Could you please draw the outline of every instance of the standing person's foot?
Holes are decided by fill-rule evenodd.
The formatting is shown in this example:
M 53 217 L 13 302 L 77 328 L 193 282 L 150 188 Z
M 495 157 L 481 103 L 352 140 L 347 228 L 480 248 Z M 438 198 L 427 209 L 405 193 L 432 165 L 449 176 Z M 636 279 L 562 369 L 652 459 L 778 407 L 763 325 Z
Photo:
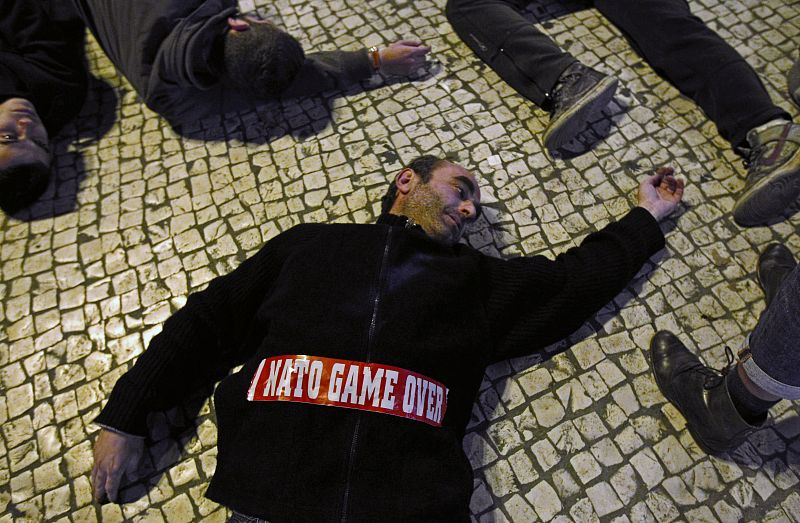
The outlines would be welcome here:
M 550 94 L 553 101 L 550 123 L 545 131 L 543 140 L 546 148 L 550 151 L 555 151 L 573 139 L 585 128 L 588 122 L 598 117 L 600 113 L 612 99 L 615 93 L 618 83 L 616 78 L 603 74 L 576 61 L 564 71 Z
M 728 348 L 729 366 L 721 372 L 705 366 L 675 335 L 667 331 L 659 331 L 652 339 L 650 349 L 652 366 L 657 385 L 665 397 L 679 410 L 686 420 L 689 431 L 700 448 L 710 454 L 730 451 L 737 447 L 766 420 L 766 415 L 754 425 L 747 422 L 736 409 L 727 386 L 726 375 L 733 361 L 733 356 Z
M 800 58 L 794 65 L 789 72 L 788 77 L 788 84 L 789 92 L 790 96 L 797 105 L 800 105 Z
M 783 217 L 791 205 L 800 202 L 800 125 L 787 121 L 774 121 L 750 130 L 746 136 L 751 149 L 746 163 L 748 170 L 745 187 L 734 206 L 733 211 L 734 220 L 741 226 L 749 226 L 766 225 Z
M 785 277 L 794 269 L 797 263 L 788 248 L 781 244 L 771 244 L 765 248 L 759 257 L 757 267 L 757 271 L 758 281 L 765 293 L 765 300 L 768 307 L 772 301 Z

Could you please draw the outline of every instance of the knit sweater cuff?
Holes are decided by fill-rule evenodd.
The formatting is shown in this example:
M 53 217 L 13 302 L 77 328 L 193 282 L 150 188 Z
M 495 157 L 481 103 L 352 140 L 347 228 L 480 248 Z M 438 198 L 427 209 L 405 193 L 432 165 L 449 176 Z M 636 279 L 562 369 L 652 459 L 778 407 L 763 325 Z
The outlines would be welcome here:
M 649 256 L 653 255 L 665 246 L 665 239 L 658 222 L 652 214 L 644 208 L 640 207 L 634 207 L 629 213 L 618 222 L 621 226 L 630 231 L 639 238 Z
M 112 428 L 131 435 L 146 436 L 147 432 L 147 411 L 133 406 L 141 404 L 141 393 L 135 388 L 127 387 L 123 376 L 115 386 L 106 405 L 95 419 L 93 423 L 106 427 Z
M 346 67 L 354 81 L 357 81 L 368 78 L 375 73 L 374 67 L 370 56 L 367 49 L 363 49 L 356 51 L 348 52 L 344 61 L 345 61 Z

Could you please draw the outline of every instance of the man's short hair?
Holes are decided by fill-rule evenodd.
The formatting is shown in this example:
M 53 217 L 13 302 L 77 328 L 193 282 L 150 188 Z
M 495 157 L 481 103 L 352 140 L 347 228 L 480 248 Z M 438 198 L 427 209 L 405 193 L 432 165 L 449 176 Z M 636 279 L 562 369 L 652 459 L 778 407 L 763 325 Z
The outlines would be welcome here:
M 443 163 L 451 162 L 454 160 L 449 157 L 440 157 L 432 155 L 423 155 L 412 160 L 406 167 L 412 169 L 421 179 L 424 184 L 430 181 L 433 171 Z M 397 194 L 397 188 L 394 177 L 392 179 L 389 186 L 381 201 L 381 212 L 385 214 L 389 212 L 394 204 Z
M 27 163 L 0 170 L 0 208 L 7 214 L 12 214 L 26 207 L 35 201 L 45 190 L 49 182 L 51 171 L 49 166 L 40 162 Z
M 224 62 L 227 75 L 233 82 L 262 99 L 277 98 L 289 85 L 297 74 L 305 59 L 303 49 L 296 39 L 272 24 L 260 23 L 251 23 L 247 31 L 227 31 L 224 41 Z

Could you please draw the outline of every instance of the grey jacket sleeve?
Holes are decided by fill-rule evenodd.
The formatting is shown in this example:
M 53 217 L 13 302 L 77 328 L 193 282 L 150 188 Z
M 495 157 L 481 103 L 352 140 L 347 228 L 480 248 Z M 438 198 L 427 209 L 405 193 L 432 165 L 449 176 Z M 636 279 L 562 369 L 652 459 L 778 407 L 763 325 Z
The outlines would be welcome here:
M 359 81 L 370 77 L 375 72 L 365 48 L 357 51 L 340 51 L 320 52 L 307 54 L 304 64 L 292 83 L 281 96 L 287 98 L 306 96 L 317 94 L 325 91 L 345 89 Z
M 231 112 L 252 110 L 264 101 L 258 100 L 251 94 L 234 85 L 225 77 L 215 84 L 201 88 L 198 83 L 183 86 L 165 81 L 154 72 L 148 94 L 145 100 L 149 107 L 163 116 L 173 125 L 178 125 L 199 120 L 217 114 L 225 114 Z M 337 51 L 306 54 L 306 61 L 292 83 L 282 95 L 283 98 L 289 98 L 314 95 L 325 91 L 346 89 L 359 81 L 370 77 L 374 71 L 366 49 L 356 51 Z

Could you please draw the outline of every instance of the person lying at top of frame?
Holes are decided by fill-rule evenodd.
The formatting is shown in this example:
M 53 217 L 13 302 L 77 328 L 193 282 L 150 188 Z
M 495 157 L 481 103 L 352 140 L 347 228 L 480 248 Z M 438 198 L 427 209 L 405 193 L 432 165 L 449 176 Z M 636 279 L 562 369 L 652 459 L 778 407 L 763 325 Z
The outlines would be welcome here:
M 333 89 L 343 89 L 378 72 L 389 75 L 407 75 L 423 65 L 430 48 L 415 40 L 402 40 L 382 48 L 305 53 L 296 39 L 269 21 L 239 15 L 236 0 L 74 0 L 74 8 L 119 71 L 126 77 L 146 105 L 175 127 L 213 115 L 252 108 L 254 101 L 310 95 Z M 51 155 L 48 138 L 79 112 L 85 96 L 87 74 L 80 43 L 65 37 L 58 23 L 48 17 L 40 1 L 22 2 L 0 0 L 0 139 L 0 207 L 10 214 L 30 204 L 40 196 L 49 183 Z

